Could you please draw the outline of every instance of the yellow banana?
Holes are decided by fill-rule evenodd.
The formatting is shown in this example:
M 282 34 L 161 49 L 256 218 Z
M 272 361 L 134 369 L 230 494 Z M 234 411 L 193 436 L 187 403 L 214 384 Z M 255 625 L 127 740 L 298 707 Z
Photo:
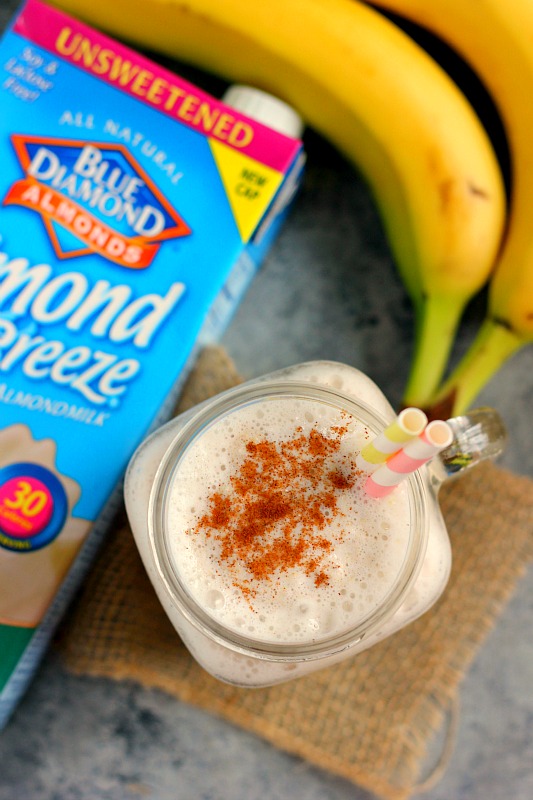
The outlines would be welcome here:
M 418 330 L 412 385 L 433 389 L 441 377 L 460 316 L 468 299 L 486 282 L 500 243 L 505 214 L 505 198 L 498 164 L 485 131 L 462 94 L 440 67 L 397 27 L 357 0 L 222 0 L 55 0 L 55 5 L 135 45 L 163 53 L 233 81 L 249 83 L 277 95 L 297 109 L 307 123 L 332 142 L 366 177 L 380 210 L 389 242 L 403 279 L 415 305 Z
M 510 148 L 512 176 L 512 189 L 507 234 L 490 283 L 487 318 L 467 353 L 433 400 L 453 413 L 462 413 L 473 401 L 486 382 L 490 380 L 504 362 L 524 345 L 533 341 L 533 149 L 532 145 L 533 115 L 533 2 L 529 0 L 479 0 L 473 1 L 457 0 L 375 0 L 376 4 L 402 15 L 433 32 L 454 48 L 477 73 L 490 92 L 502 117 Z

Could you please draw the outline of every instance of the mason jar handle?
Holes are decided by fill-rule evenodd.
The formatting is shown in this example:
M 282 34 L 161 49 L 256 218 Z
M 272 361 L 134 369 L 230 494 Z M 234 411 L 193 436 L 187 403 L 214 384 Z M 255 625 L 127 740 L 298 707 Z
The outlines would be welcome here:
M 444 471 L 443 480 L 451 478 L 484 460 L 496 458 L 504 450 L 507 438 L 507 432 L 501 416 L 495 409 L 487 407 L 470 410 L 467 414 L 447 419 L 448 423 L 452 429 L 454 439 L 451 445 L 446 448 L 436 457 Z

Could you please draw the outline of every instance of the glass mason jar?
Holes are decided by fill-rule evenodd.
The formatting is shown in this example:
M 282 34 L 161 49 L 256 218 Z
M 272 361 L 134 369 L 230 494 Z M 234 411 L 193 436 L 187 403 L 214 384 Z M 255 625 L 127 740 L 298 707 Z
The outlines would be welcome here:
M 339 363 L 321 361 L 297 365 L 235 387 L 175 418 L 146 439 L 131 459 L 125 482 L 126 506 L 133 533 L 146 569 L 166 613 L 192 655 L 212 676 L 242 687 L 263 687 L 292 679 L 348 658 L 390 635 L 427 611 L 444 591 L 451 567 L 451 547 L 436 495 L 443 480 L 481 459 L 496 455 L 503 447 L 504 431 L 497 413 L 489 409 L 450 421 L 456 437 L 450 448 L 402 481 L 389 498 L 373 499 L 364 496 L 363 477 L 353 465 L 358 446 L 384 429 L 396 415 L 379 388 L 359 370 Z

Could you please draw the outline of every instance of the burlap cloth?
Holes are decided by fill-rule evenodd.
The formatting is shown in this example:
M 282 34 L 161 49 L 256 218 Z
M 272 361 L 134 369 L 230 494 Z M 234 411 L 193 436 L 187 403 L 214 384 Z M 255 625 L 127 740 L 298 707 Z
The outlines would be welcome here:
M 68 669 L 75 673 L 138 681 L 147 687 L 157 687 L 185 702 L 204 708 L 319 766 L 345 777 L 383 798 L 408 798 L 413 792 L 436 731 L 442 728 L 463 676 L 483 640 L 522 575 L 533 552 L 533 482 L 489 464 L 481 466 L 443 489 L 440 500 L 452 540 L 454 564 L 450 585 L 436 607 L 410 626 L 355 658 L 302 679 L 267 689 L 241 690 L 213 680 L 192 660 L 168 621 L 148 581 L 127 525 L 115 529 L 75 604 L 58 641 Z M 221 348 L 211 348 L 203 352 L 183 392 L 179 406 L 181 410 L 240 381 L 233 364 Z

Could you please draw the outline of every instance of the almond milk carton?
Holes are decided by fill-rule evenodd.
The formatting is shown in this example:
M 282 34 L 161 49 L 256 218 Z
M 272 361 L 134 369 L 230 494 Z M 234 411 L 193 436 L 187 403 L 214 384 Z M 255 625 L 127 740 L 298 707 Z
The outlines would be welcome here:
M 0 726 L 28 682 L 59 619 L 92 558 L 120 498 L 121 480 L 130 456 L 149 430 L 166 418 L 197 347 L 219 335 L 272 240 L 299 175 L 303 159 L 300 142 L 237 111 L 133 51 L 36 0 L 28 0 L 0 44 L 0 516 Z

